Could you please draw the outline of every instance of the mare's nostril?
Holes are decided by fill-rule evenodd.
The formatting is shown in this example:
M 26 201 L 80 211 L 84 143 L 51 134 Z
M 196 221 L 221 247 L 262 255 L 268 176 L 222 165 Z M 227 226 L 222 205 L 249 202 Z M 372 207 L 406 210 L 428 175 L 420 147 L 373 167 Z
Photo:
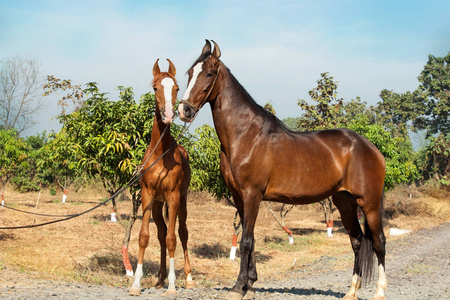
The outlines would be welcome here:
M 191 116 L 191 110 L 189 106 L 185 105 L 183 105 L 183 108 L 185 117 L 190 118 Z

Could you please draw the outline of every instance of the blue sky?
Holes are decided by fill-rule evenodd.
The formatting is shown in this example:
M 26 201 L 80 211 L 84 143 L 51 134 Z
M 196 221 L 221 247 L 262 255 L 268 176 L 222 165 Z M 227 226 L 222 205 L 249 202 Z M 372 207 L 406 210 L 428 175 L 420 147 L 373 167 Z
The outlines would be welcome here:
M 417 78 L 426 62 L 428 55 L 445 56 L 450 50 L 450 1 L 302 1 L 298 0 L 234 1 L 113 1 L 44 1 L 0 0 L 0 61 L 18 55 L 35 59 L 40 63 L 43 76 L 51 74 L 63 79 L 71 79 L 76 84 L 84 84 L 91 81 L 97 81 L 102 92 L 110 92 L 111 99 L 117 98 L 116 87 L 120 85 L 133 87 L 137 97 L 150 90 L 151 72 L 154 63 L 159 57 L 161 69 L 168 69 L 166 58 L 170 58 L 178 69 L 177 78 L 181 89 L 178 98 L 183 96 L 187 83 L 186 71 L 198 56 L 206 38 L 215 40 L 221 48 L 222 60 L 256 101 L 262 105 L 270 100 L 281 119 L 300 116 L 301 112 L 297 104 L 298 99 L 310 100 L 308 91 L 315 87 L 322 72 L 329 72 L 338 83 L 338 96 L 350 100 L 359 96 L 370 105 L 377 104 L 381 89 L 387 89 L 402 92 L 415 89 L 418 85 Z M 36 118 L 40 123 L 24 134 L 32 134 L 45 130 L 59 130 L 59 123 L 54 118 L 58 112 L 55 97 L 47 97 L 48 107 Z M 194 123 L 194 127 L 207 123 L 212 125 L 210 109 L 205 108 Z

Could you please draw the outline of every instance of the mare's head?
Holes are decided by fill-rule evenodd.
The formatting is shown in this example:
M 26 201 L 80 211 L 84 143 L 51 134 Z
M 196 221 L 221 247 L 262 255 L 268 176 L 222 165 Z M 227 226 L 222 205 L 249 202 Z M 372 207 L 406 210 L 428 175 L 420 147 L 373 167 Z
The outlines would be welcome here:
M 160 113 L 163 123 L 167 124 L 171 124 L 173 120 L 174 111 L 177 95 L 179 88 L 176 81 L 175 77 L 176 73 L 176 69 L 172 62 L 168 58 L 169 66 L 168 72 L 161 72 L 158 64 L 159 58 L 155 63 L 153 69 L 153 74 L 154 78 L 152 82 L 152 86 L 155 94 L 157 111 L 158 109 Z
M 210 96 L 219 74 L 219 68 L 220 62 L 219 58 L 221 54 L 220 50 L 217 44 L 213 41 L 214 45 L 214 49 L 211 53 L 211 43 L 206 39 L 206 43 L 199 58 L 195 62 L 192 67 L 188 71 L 188 86 L 184 96 L 180 103 L 178 110 L 181 121 L 191 122 L 197 113 L 205 103 L 210 101 Z

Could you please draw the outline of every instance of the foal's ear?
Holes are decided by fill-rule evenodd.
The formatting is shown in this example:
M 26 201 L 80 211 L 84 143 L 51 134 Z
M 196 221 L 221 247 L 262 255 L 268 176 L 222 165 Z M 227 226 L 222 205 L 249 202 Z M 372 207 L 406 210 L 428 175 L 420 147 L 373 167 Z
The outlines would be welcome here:
M 170 60 L 171 59 L 167 59 L 168 63 L 169 61 L 169 66 L 168 73 L 171 74 L 174 78 L 176 74 L 176 69 L 174 65 Z
M 205 54 L 206 53 L 211 53 L 211 42 L 210 44 L 209 40 L 205 39 L 206 42 L 204 47 L 203 47 L 201 55 Z
M 160 69 L 158 63 L 159 59 L 157 59 L 153 67 L 153 76 L 155 77 L 160 74 Z
M 212 39 L 212 41 L 214 44 L 214 48 L 213 53 L 212 53 L 215 58 L 219 59 L 221 55 L 221 52 L 219 47 L 216 42 L 215 43 Z

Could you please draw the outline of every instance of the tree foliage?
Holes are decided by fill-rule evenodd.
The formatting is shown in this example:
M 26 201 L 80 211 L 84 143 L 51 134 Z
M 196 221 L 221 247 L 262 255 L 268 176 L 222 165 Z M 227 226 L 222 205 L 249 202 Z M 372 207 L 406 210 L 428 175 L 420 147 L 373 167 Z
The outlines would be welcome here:
M 47 83 L 43 87 L 44 91 L 43 95 L 48 96 L 51 94 L 56 94 L 58 97 L 58 105 L 61 109 L 60 115 L 65 115 L 68 113 L 68 109 L 73 106 L 75 110 L 80 109 L 83 103 L 84 95 L 84 89 L 82 89 L 81 85 L 73 85 L 70 79 L 68 80 L 62 80 L 53 76 L 52 74 L 47 77 Z M 66 93 L 63 96 L 62 93 Z
M 215 129 L 207 125 L 203 125 L 195 130 L 195 134 L 191 137 L 191 142 L 185 146 L 190 155 L 190 161 L 192 173 L 191 186 L 192 190 L 205 190 L 212 194 L 219 200 L 223 198 L 231 199 L 231 196 L 220 173 L 220 156 L 221 146 L 217 135 Z
M 417 117 L 414 121 L 414 126 L 418 129 L 423 129 L 427 130 L 427 136 L 440 133 L 446 136 L 450 133 L 450 52 L 444 57 L 437 57 L 429 54 L 428 61 L 418 79 L 421 84 L 418 89 L 415 105 L 416 113 Z
M 27 166 L 27 155 L 26 151 L 27 147 L 26 143 L 18 137 L 17 132 L 13 130 L 0 130 L 0 182 L 2 185 L 2 191 L 5 187 L 5 186 L 13 176 L 14 176 L 22 169 Z
M 383 125 L 386 129 L 390 131 L 396 136 L 401 136 L 405 138 L 408 136 L 408 132 L 411 131 L 412 122 L 408 122 L 415 119 L 416 114 L 414 110 L 416 97 L 419 96 L 417 92 L 412 93 L 408 92 L 401 94 L 383 89 L 380 94 L 381 102 L 379 102 L 375 109 L 378 123 Z
M 329 76 L 327 72 L 325 73 L 321 73 L 321 78 L 317 82 L 317 87 L 313 88 L 309 93 L 310 97 L 316 104 L 310 104 L 305 100 L 302 99 L 298 100 L 298 105 L 302 108 L 304 112 L 300 120 L 299 128 L 308 128 L 308 130 L 317 130 L 334 128 L 339 127 L 339 122 L 342 118 L 343 110 L 342 112 L 343 98 L 337 98 L 337 82 L 334 82 L 334 78 Z
M 77 158 L 79 168 L 87 175 L 91 177 L 99 176 L 106 191 L 113 194 L 124 184 L 129 180 L 137 167 L 140 163 L 149 142 L 154 112 L 154 95 L 146 94 L 142 96 L 139 105 L 134 100 L 134 94 L 131 88 L 119 87 L 120 95 L 118 101 L 111 101 L 106 97 L 106 93 L 100 93 L 96 83 L 88 83 L 85 91 L 87 98 L 82 107 L 70 114 L 59 116 L 63 126 L 63 133 L 75 151 L 72 155 Z

